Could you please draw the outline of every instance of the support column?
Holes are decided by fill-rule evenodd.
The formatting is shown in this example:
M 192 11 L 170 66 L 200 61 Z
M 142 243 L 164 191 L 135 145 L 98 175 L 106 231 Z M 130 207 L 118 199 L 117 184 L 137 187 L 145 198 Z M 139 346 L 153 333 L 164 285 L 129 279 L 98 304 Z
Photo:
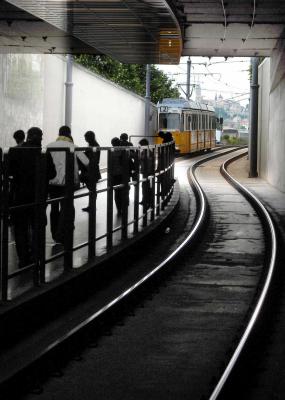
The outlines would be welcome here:
M 187 61 L 187 76 L 186 93 L 186 97 L 188 101 L 190 98 L 190 84 L 191 68 L 191 61 L 190 56 Z
M 69 126 L 71 129 L 72 119 L 72 85 L 73 87 L 72 77 L 73 59 L 72 55 L 68 54 L 67 56 L 66 69 L 66 77 L 65 88 L 66 86 L 65 95 L 65 125 Z
M 259 87 L 258 82 L 258 57 L 252 57 L 251 60 L 252 77 L 251 78 L 250 103 L 250 125 L 249 148 L 249 177 L 258 177 L 257 166 L 257 152 L 258 130 L 258 91 Z
M 145 101 L 146 99 L 145 106 L 145 136 L 149 136 L 149 130 L 150 112 L 150 100 L 151 102 L 150 90 L 151 70 L 151 66 L 152 65 L 148 64 L 146 66 L 146 90 Z

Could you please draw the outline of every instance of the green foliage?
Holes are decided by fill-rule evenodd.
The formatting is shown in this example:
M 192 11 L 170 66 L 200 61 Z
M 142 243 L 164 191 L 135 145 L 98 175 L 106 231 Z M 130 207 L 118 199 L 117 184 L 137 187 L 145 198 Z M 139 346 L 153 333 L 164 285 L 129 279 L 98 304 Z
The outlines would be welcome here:
M 225 135 L 222 136 L 221 141 L 226 143 L 230 145 L 243 145 L 248 143 L 247 139 L 243 138 L 239 138 L 225 134 Z
M 137 64 L 124 64 L 112 59 L 111 57 L 104 55 L 83 55 L 75 56 L 75 61 L 92 71 L 97 73 L 110 80 L 132 91 L 141 96 L 145 96 L 145 84 L 146 66 Z M 168 97 L 178 97 L 181 96 L 177 87 L 172 87 L 172 82 L 165 74 L 154 66 L 151 66 L 151 101 L 156 103 L 163 98 Z

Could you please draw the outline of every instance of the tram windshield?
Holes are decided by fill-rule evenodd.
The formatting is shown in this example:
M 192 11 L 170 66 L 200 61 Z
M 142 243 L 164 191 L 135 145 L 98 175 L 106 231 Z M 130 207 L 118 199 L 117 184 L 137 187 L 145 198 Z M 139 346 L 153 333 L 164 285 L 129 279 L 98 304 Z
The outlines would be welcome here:
M 180 115 L 177 113 L 160 113 L 159 116 L 159 129 L 167 129 L 180 130 Z

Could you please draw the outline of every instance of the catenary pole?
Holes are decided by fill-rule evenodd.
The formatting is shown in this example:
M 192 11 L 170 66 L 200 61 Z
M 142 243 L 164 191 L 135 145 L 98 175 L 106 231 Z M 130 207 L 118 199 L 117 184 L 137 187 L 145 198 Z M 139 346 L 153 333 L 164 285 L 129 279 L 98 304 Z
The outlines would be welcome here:
M 191 61 L 190 56 L 187 61 L 187 76 L 186 93 L 186 97 L 188 101 L 190 98 L 190 83 L 191 67 Z
M 152 65 L 148 64 L 146 66 L 146 86 L 145 105 L 145 136 L 149 136 L 149 132 L 150 114 L 150 100 L 151 102 L 150 90 L 151 70 L 151 66 Z
M 65 125 L 69 126 L 71 129 L 72 119 L 72 89 L 73 85 L 72 78 L 73 58 L 72 55 L 68 54 L 66 60 L 66 72 L 65 93 Z
M 249 147 L 249 177 L 258 177 L 257 166 L 257 155 L 258 133 L 258 91 L 259 87 L 258 82 L 258 57 L 251 57 L 251 66 L 252 72 L 250 94 L 250 124 Z

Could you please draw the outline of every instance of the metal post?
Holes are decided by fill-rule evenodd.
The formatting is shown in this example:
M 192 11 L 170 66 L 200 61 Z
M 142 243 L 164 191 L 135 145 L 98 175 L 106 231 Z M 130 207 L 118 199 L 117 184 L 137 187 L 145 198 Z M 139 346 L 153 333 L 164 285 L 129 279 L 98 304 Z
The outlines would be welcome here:
M 250 126 L 249 149 L 249 177 L 258 177 L 257 166 L 257 152 L 258 130 L 258 91 L 259 87 L 258 82 L 258 57 L 251 57 L 252 76 L 251 80 L 250 101 Z
M 107 163 L 107 237 L 107 241 L 106 246 L 107 244 L 107 250 L 111 249 L 113 245 L 113 189 L 113 162 L 114 148 L 110 149 L 112 150 L 108 150 Z
M 73 149 L 67 149 L 65 153 L 66 160 L 65 181 L 65 192 L 63 201 L 64 207 L 63 211 L 64 231 L 64 269 L 67 271 L 72 270 L 73 266 L 73 232 L 75 228 L 74 223 L 75 216 L 74 201 L 74 157 L 76 156 Z
M 155 217 L 155 149 L 156 148 L 152 147 L 149 152 L 149 155 L 151 159 L 151 182 L 150 180 L 151 188 L 151 198 L 150 202 L 152 211 L 151 212 L 151 221 L 153 221 Z
M 88 215 L 88 261 L 94 258 L 96 254 L 96 203 L 97 197 L 96 188 L 97 184 L 94 178 L 95 176 L 95 170 L 96 166 L 95 159 L 96 155 L 97 147 L 93 147 L 88 149 L 89 166 L 89 183 L 88 187 L 89 191 L 89 199 L 88 206 L 89 210 Z
M 137 234 L 138 232 L 139 211 L 139 206 L 140 186 L 140 150 L 136 149 L 134 154 L 135 166 L 135 179 L 136 183 L 134 185 L 134 234 Z
M 129 148 L 125 148 L 127 149 L 122 150 L 122 163 L 123 169 L 122 180 L 123 186 L 120 190 L 120 194 L 122 203 L 122 223 L 121 238 L 123 239 L 127 239 L 128 233 L 128 217 L 129 195 L 129 167 L 130 153 Z
M 1 248 L 2 256 L 1 282 L 2 300 L 4 301 L 8 300 L 8 285 L 9 273 L 8 269 L 9 247 L 9 171 L 8 173 L 9 165 L 9 158 L 8 149 L 6 149 L 4 153 L 3 168 L 2 205 L 2 237 Z
M 67 60 L 66 67 L 67 65 L 66 72 L 66 77 L 65 88 L 66 86 L 65 95 L 65 125 L 69 126 L 71 129 L 72 117 L 72 88 L 73 84 L 72 80 L 72 76 L 73 60 L 72 55 L 68 54 L 67 56 Z
M 150 64 L 147 64 L 146 67 L 146 84 L 145 109 L 145 136 L 149 136 L 149 128 L 150 110 L 150 100 L 151 102 L 150 89 L 151 72 L 151 68 Z
M 190 83 L 191 67 L 191 61 L 190 56 L 187 61 L 187 76 L 186 93 L 186 97 L 188 101 L 190 98 Z
M 147 211 L 149 202 L 148 193 L 147 186 L 148 188 L 148 151 L 147 149 L 143 149 L 141 155 L 142 164 L 143 170 L 143 180 L 142 184 L 143 202 L 143 227 L 147 226 L 148 215 Z
M 34 274 L 34 285 L 36 286 L 41 283 L 45 283 L 45 257 L 46 235 L 46 203 L 45 205 L 46 197 L 46 187 L 41 182 L 46 182 L 47 166 L 46 158 L 46 154 L 45 150 L 41 150 L 41 153 L 37 154 L 36 174 L 35 197 L 34 211 L 35 221 L 35 232 L 33 236 L 33 251 L 35 260 L 35 264 L 33 268 Z

